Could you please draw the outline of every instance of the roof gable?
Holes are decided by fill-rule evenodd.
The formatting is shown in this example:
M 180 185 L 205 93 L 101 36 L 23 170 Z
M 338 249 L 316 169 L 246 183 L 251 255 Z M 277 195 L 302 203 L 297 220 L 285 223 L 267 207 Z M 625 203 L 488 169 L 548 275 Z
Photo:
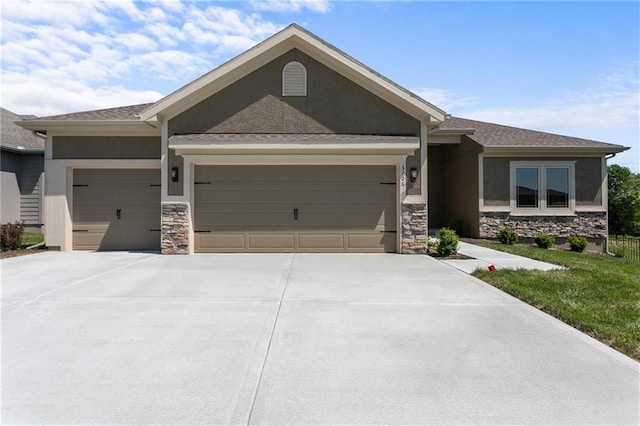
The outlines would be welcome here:
M 259 44 L 162 99 L 140 113 L 140 119 L 144 121 L 155 120 L 159 117 L 169 119 L 211 96 L 224 88 L 290 50 L 296 48 L 410 115 L 418 119 L 430 119 L 437 123 L 441 122 L 448 116 L 445 112 L 372 70 L 296 24 L 292 25 Z

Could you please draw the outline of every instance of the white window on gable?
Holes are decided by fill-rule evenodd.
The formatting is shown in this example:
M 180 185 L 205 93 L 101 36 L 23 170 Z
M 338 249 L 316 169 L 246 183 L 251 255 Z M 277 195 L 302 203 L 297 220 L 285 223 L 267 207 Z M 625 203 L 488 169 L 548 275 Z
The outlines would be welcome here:
M 541 162 L 511 161 L 511 206 L 516 212 L 537 214 L 571 213 L 575 207 L 575 185 L 574 162 L 565 162 L 547 161 Z
M 299 62 L 294 61 L 286 64 L 283 69 L 282 74 L 282 96 L 307 96 L 307 71 L 303 64 Z

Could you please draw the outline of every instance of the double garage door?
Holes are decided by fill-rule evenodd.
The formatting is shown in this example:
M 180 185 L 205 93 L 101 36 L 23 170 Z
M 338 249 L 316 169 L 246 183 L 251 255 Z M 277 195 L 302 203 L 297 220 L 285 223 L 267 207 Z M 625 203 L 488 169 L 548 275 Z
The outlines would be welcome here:
M 195 168 L 194 197 L 194 214 L 195 248 L 196 252 L 394 252 L 396 248 L 396 171 L 392 166 L 198 166 Z
M 75 169 L 73 175 L 73 248 L 77 250 L 156 250 L 160 248 L 160 226 L 161 218 L 160 203 L 161 199 L 160 188 L 160 169 Z

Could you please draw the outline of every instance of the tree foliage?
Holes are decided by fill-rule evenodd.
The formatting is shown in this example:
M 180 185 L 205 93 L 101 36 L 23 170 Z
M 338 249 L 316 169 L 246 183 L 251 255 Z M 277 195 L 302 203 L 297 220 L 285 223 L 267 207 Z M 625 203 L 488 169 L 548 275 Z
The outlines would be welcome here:
M 634 173 L 628 168 L 613 164 L 608 167 L 608 197 L 609 219 L 609 233 L 613 235 L 636 235 L 640 234 L 640 173 Z

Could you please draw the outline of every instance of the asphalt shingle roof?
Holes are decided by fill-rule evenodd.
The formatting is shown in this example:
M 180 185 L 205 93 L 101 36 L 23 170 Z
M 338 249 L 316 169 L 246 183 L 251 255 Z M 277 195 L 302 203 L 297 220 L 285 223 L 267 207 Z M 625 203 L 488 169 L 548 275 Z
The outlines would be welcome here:
M 27 130 L 15 124 L 14 121 L 25 119 L 30 119 L 35 118 L 35 116 L 29 115 L 19 115 L 0 107 L 1 116 L 0 145 L 2 146 L 14 148 L 23 147 L 29 149 L 44 149 L 45 143 L 44 139 L 34 135 L 30 130 Z
M 104 109 L 64 114 L 37 118 L 40 120 L 65 121 L 86 120 L 90 121 L 95 120 L 124 120 L 139 121 L 138 113 L 154 104 L 150 103 L 147 103 L 145 104 L 140 104 Z
M 585 139 L 554 134 L 502 125 L 455 117 L 450 117 L 440 126 L 440 130 L 474 129 L 474 133 L 467 136 L 484 147 L 506 148 L 510 147 L 521 148 L 620 148 L 620 145 Z

